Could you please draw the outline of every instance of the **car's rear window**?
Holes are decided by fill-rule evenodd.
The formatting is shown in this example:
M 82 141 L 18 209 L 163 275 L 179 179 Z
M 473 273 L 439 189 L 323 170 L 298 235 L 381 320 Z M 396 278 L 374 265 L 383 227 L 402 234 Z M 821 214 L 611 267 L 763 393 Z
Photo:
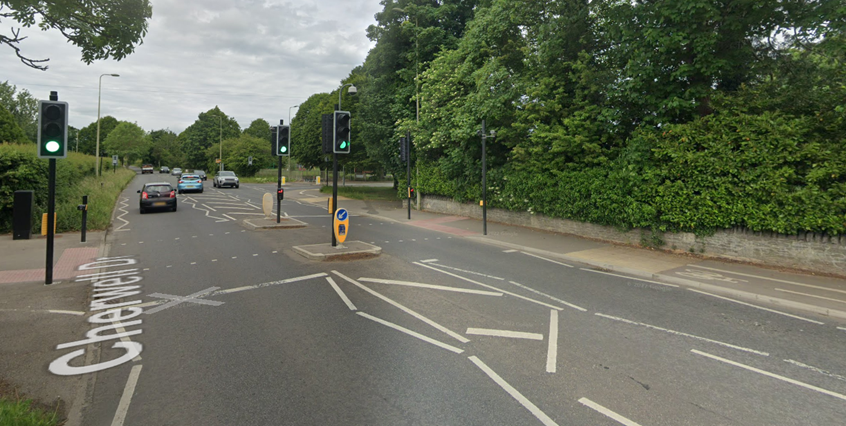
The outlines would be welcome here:
M 220 177 L 221 176 L 235 176 L 235 173 L 230 171 L 223 171 L 218 173 Z
M 183 182 L 185 180 L 198 180 L 200 179 L 199 176 L 195 175 L 183 175 L 182 178 Z
M 145 191 L 149 193 L 154 192 L 156 192 L 163 193 L 172 191 L 172 187 L 169 185 L 150 185 L 145 188 Z

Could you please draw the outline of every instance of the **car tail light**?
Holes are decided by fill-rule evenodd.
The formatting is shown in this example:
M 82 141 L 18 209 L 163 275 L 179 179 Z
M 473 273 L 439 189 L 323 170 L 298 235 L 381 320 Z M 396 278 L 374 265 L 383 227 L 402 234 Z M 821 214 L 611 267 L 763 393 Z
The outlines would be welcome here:
M 179 180 L 178 183 L 180 183 L 180 184 L 185 182 L 182 181 L 184 180 Z
M 148 199 L 148 195 L 146 191 L 144 192 L 142 192 L 142 199 Z
M 169 198 L 175 198 L 176 196 L 176 191 L 173 190 L 171 191 L 170 192 Z

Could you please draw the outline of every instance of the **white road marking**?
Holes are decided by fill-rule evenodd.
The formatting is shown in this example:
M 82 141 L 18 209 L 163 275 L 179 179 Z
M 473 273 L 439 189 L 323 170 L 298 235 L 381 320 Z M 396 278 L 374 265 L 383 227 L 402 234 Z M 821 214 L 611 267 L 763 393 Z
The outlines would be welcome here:
M 122 218 L 129 212 L 124 208 L 128 206 L 128 198 L 122 198 L 121 201 L 121 206 L 118 210 L 124 212 L 115 218 L 124 222 L 124 223 L 116 228 L 115 227 L 115 232 L 120 231 L 128 231 L 131 229 L 122 229 L 126 226 L 129 225 L 129 221 Z
M 192 262 L 189 264 L 194 265 L 198 264 L 196 263 L 198 262 Z
M 467 289 L 444 286 L 427 284 L 412 282 L 392 280 L 369 278 L 359 278 L 359 281 L 387 284 L 399 285 L 412 287 L 427 288 L 431 289 L 456 292 L 490 296 L 501 296 L 504 294 L 500 292 L 491 292 L 479 290 Z
M 496 287 L 481 283 L 459 275 L 446 271 L 441 270 L 428 265 L 417 262 L 412 262 L 415 264 L 458 278 L 481 286 L 487 288 L 500 292 L 534 303 L 550 308 L 558 310 L 563 310 L 563 308 L 535 300 L 515 293 L 500 289 Z
M 573 266 L 571 265 L 560 262 L 536 255 L 528 252 L 522 251 L 521 253 L 540 259 L 545 260 L 552 263 L 567 267 L 573 268 Z
M 145 242 L 141 241 L 140 240 L 139 244 L 143 244 Z
M 589 399 L 583 397 L 578 400 L 578 402 L 626 426 L 640 426 L 639 424 L 620 415 L 605 407 L 594 402 Z
M 838 330 L 846 331 L 846 327 L 837 327 Z
M 143 271 L 148 271 L 151 269 L 149 268 L 143 268 Z
M 217 210 L 204 203 L 201 205 L 211 210 L 216 212 Z
M 237 221 L 238 220 L 232 217 L 227 214 L 223 214 L 221 215 L 233 221 Z
M 125 246 L 127 245 L 127 243 L 123 243 L 120 245 Z
M 251 256 L 255 257 L 259 255 L 258 254 L 254 254 Z
M 755 350 L 727 343 L 702 337 L 686 333 L 668 329 L 652 325 L 629 320 L 604 314 L 600 313 L 596 313 L 594 315 L 634 325 L 637 325 L 656 330 L 666 332 L 670 334 L 678 335 L 695 339 L 708 342 L 746 352 L 757 354 L 763 356 L 769 356 L 769 353 Z
M 846 401 L 846 395 L 841 394 L 811 385 L 792 379 L 753 367 L 733 361 L 693 349 L 690 352 L 738 367 L 754 372 L 770 377 L 789 383 L 814 391 L 832 396 L 839 399 Z
M 198 201 L 190 197 L 185 197 L 185 203 L 191 204 L 192 208 L 205 212 L 205 216 L 210 218 L 217 219 L 216 222 L 224 222 L 228 221 L 227 219 L 210 215 L 209 209 L 205 209 L 199 208 L 197 206 Z
M 493 380 L 497 384 L 510 395 L 528 410 L 546 426 L 557 426 L 557 424 L 534 404 L 530 401 L 483 362 L 475 356 L 470 356 L 468 359 L 472 362 Z
M 134 365 L 131 370 L 126 384 L 114 417 L 111 426 L 123 426 L 128 410 L 142 367 L 142 365 Z
M 180 238 L 181 237 L 176 237 L 175 240 L 179 240 Z
M 230 258 L 232 259 L 237 259 L 237 256 L 233 256 L 233 257 Z
M 264 213 L 248 212 L 227 212 L 228 215 L 257 215 L 264 216 Z
M 478 335 L 496 337 L 501 337 L 534 340 L 543 340 L 543 335 L 538 333 L 532 333 L 506 330 L 475 328 L 467 328 L 465 334 L 472 335 Z
M 332 278 L 327 276 L 326 279 L 338 295 L 351 311 L 356 311 L 357 309 L 355 306 Z
M 835 292 L 842 293 L 846 294 L 846 290 L 842 290 L 808 284 L 785 280 L 737 272 L 730 271 L 707 267 L 692 264 L 688 264 L 687 266 L 697 268 L 732 274 L 737 275 L 748 277 L 755 278 L 788 284 L 805 287 Z
M 736 303 L 747 306 L 766 311 L 789 317 L 813 323 L 822 325 L 825 323 L 798 316 L 775 310 L 755 305 L 748 303 L 725 297 L 705 292 L 700 290 L 688 288 L 688 290 L 698 293 L 714 297 Z
M 122 335 L 119 339 L 127 343 L 132 343 L 132 341 L 127 335 L 125 328 L 120 325 L 120 321 L 111 321 L 116 326 L 115 328 L 116 334 Z M 138 362 L 142 360 L 140 354 L 132 359 L 133 362 Z
M 466 270 L 461 269 L 444 265 L 435 263 L 433 263 L 433 265 L 444 268 L 467 273 L 490 278 L 500 280 L 504 280 L 504 278 L 489 275 L 472 271 Z
M 439 260 L 437 259 L 428 259 L 424 260 L 419 261 L 422 263 L 427 263 L 436 262 Z
M 186 302 L 190 303 L 214 306 L 220 306 L 226 302 L 223 302 L 201 299 L 201 297 L 211 296 L 212 293 L 219 289 L 219 287 L 211 287 L 186 296 L 177 296 L 168 294 L 156 293 L 150 294 L 147 296 L 162 299 L 169 299 L 170 301 L 152 309 L 144 311 L 147 315 L 152 314 Z
M 398 325 L 362 312 L 357 312 L 358 315 L 394 329 L 434 345 L 458 354 L 464 353 L 464 350 L 436 340 Z
M 171 265 L 167 265 L 166 268 L 170 268 L 173 266 Z
M 511 253 L 518 252 L 518 250 L 512 249 L 508 250 L 505 250 L 502 252 L 507 253 Z
M 677 288 L 680 286 L 666 283 L 656 281 L 633 277 L 617 274 L 601 271 L 591 269 L 583 268 L 579 268 L 584 271 L 596 273 L 618 277 L 623 278 L 634 280 L 638 281 L 647 282 L 660 285 L 665 286 Z
M 548 298 L 555 301 L 563 304 L 567 306 L 578 310 L 584 312 L 588 310 L 581 307 L 563 300 L 547 294 L 524 285 L 513 281 L 508 281 L 512 284 L 526 290 Z
M 225 232 L 225 236 L 226 235 L 230 234 L 230 232 Z
M 278 253 L 279 252 L 275 250 L 271 252 L 273 253 L 274 254 Z
M 327 273 L 317 273 L 315 274 L 291 278 L 275 281 L 229 289 L 216 291 L 209 296 L 212 296 L 223 294 L 228 294 L 248 290 L 296 282 L 322 277 L 326 277 Z
M 450 336 L 463 343 L 469 342 L 470 340 L 452 331 L 432 320 L 428 318 L 373 290 L 344 275 L 337 271 L 333 270 L 332 272 L 340 277 L 373 295 L 394 306 L 440 331 Z
M 46 310 L 51 313 L 62 314 L 76 315 L 81 316 L 85 315 L 85 312 L 76 311 L 64 310 Z
M 808 297 L 837 302 L 842 303 L 846 303 L 846 300 L 831 298 L 799 292 L 788 290 L 777 288 L 774 289 L 777 291 L 804 296 Z
M 193 236 L 191 237 L 193 238 L 197 238 L 197 236 L 195 235 Z
M 793 360 L 789 359 L 785 359 L 784 361 L 802 368 L 808 369 L 810 370 L 837 380 L 846 381 L 846 377 L 836 374 L 830 372 L 817 367 L 815 367 Z
M 399 243 L 402 243 L 404 241 L 402 240 L 398 240 Z
M 548 347 L 546 369 L 547 373 L 555 373 L 557 364 L 558 334 L 558 311 L 554 310 L 550 310 L 550 324 L 548 338 Z
M 217 262 L 218 259 L 213 259 L 210 261 L 214 262 Z

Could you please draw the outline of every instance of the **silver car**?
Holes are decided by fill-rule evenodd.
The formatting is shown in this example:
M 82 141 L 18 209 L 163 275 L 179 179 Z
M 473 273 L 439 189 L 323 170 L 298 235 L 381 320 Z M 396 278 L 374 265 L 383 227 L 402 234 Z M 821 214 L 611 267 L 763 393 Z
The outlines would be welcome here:
M 213 179 L 213 187 L 220 187 L 229 186 L 239 188 L 239 180 L 235 173 L 231 171 L 218 171 Z

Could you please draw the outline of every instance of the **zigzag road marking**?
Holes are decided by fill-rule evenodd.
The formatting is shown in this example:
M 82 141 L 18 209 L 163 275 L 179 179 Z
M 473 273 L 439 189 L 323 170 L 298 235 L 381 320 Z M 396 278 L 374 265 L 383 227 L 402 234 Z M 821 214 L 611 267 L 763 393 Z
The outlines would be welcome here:
M 228 221 L 228 219 L 219 217 L 211 216 L 209 210 L 208 210 L 196 207 L 196 205 L 198 201 L 190 197 L 185 197 L 187 203 L 191 204 L 193 208 L 197 210 L 204 211 L 206 216 L 215 219 L 219 219 L 215 221 L 218 222 L 224 222 Z
M 122 229 L 130 222 L 122 218 L 129 212 L 124 208 L 128 207 L 128 200 L 130 199 L 126 198 L 121 199 L 121 205 L 118 210 L 124 212 L 115 218 L 125 222 L 114 230 L 115 232 L 122 231 L 128 231 L 131 229 Z

